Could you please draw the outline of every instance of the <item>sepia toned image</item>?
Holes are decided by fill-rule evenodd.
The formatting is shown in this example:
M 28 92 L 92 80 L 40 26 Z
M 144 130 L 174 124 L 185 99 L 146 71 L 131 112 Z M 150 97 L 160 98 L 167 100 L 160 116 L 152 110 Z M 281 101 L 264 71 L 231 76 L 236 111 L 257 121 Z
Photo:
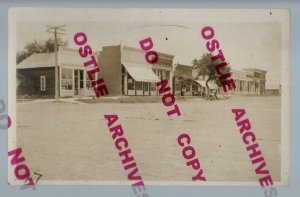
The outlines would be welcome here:
M 131 185 L 142 181 L 146 185 L 261 185 L 261 177 L 272 177 L 274 185 L 289 185 L 289 68 L 290 20 L 288 10 L 224 10 L 190 9 L 84 9 L 40 8 L 11 8 L 9 15 L 9 112 L 15 123 L 9 129 L 9 137 L 8 180 L 10 184 L 26 184 L 21 175 L 14 171 L 13 157 L 19 154 L 26 158 L 25 162 L 35 183 L 42 184 L 68 184 Z

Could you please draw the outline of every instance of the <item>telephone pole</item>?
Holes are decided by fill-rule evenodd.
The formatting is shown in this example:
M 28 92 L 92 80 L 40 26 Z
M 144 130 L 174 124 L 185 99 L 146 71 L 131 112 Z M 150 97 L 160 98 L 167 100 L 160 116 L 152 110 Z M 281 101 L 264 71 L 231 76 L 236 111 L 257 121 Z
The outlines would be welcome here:
M 63 28 L 67 25 L 53 26 L 48 26 L 47 24 L 47 32 L 50 33 L 54 34 L 54 39 L 55 57 L 55 100 L 58 101 L 60 96 L 59 94 L 60 90 L 59 85 L 59 76 L 58 59 L 58 46 L 62 46 L 58 43 L 58 35 L 64 35 L 66 30 L 64 29 Z

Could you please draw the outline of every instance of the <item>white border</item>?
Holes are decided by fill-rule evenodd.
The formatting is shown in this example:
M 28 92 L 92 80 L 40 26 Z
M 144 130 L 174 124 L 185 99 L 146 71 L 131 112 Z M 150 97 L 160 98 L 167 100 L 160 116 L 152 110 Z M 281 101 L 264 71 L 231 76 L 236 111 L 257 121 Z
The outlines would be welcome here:
M 248 22 L 279 22 L 281 26 L 282 37 L 281 78 L 282 87 L 281 118 L 281 182 L 275 182 L 275 186 L 289 184 L 290 174 L 290 14 L 289 10 L 277 9 L 271 9 L 268 11 L 277 12 L 271 17 L 266 13 L 266 9 L 175 9 L 165 9 L 137 8 L 132 9 L 125 8 L 121 9 L 101 8 L 9 8 L 9 27 L 8 31 L 9 35 L 8 50 L 9 50 L 8 83 L 8 113 L 13 120 L 17 123 L 16 110 L 16 63 L 15 59 L 16 49 L 16 23 L 19 21 L 60 21 L 59 14 L 64 13 L 63 21 L 131 21 L 143 21 L 147 18 L 147 21 L 156 21 L 159 14 L 159 21 L 178 21 L 176 17 L 180 11 L 181 21 L 196 21 L 204 18 L 207 23 L 216 21 L 221 22 L 241 22 L 246 20 Z M 194 183 L 190 182 L 150 181 L 145 181 L 145 185 L 196 185 L 241 186 L 258 186 L 260 182 L 198 182 Z M 70 185 L 68 184 L 77 185 L 77 184 L 84 185 L 131 185 L 130 181 L 45 181 L 41 180 L 38 184 Z M 16 124 L 12 124 L 8 132 L 8 150 L 12 150 L 16 148 Z M 8 159 L 8 182 L 14 184 L 23 184 L 19 181 L 15 181 L 13 170 L 10 166 L 10 163 Z M 136 17 L 137 15 L 146 17 Z

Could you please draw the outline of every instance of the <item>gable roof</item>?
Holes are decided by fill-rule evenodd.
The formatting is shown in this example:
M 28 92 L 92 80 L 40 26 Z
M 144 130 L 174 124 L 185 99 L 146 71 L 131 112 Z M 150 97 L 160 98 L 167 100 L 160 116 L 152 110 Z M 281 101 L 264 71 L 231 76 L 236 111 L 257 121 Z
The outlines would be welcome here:
M 35 53 L 28 57 L 18 64 L 17 65 L 17 69 L 30 68 L 35 68 L 50 67 L 54 67 L 55 65 L 55 53 Z
M 35 53 L 28 57 L 17 65 L 17 69 L 35 68 L 54 67 L 55 67 L 55 53 L 53 52 L 51 53 Z M 78 50 L 69 48 L 59 48 L 58 53 L 58 66 L 77 66 L 82 67 L 86 59 L 82 58 L 78 53 Z M 99 52 L 95 52 L 92 54 L 96 56 L 96 61 L 98 62 L 97 57 Z

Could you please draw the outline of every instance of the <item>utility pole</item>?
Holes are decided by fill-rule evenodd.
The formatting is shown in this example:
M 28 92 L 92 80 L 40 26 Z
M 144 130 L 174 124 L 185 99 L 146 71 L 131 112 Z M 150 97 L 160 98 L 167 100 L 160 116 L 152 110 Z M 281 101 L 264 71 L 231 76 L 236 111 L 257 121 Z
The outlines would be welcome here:
M 62 25 L 58 26 L 47 26 L 47 32 L 50 33 L 54 34 L 54 39 L 55 57 L 55 100 L 58 101 L 60 96 L 59 93 L 60 92 L 59 85 L 59 76 L 58 59 L 58 46 L 62 46 L 58 43 L 58 34 L 64 35 L 66 30 L 62 28 L 66 26 L 67 25 Z

